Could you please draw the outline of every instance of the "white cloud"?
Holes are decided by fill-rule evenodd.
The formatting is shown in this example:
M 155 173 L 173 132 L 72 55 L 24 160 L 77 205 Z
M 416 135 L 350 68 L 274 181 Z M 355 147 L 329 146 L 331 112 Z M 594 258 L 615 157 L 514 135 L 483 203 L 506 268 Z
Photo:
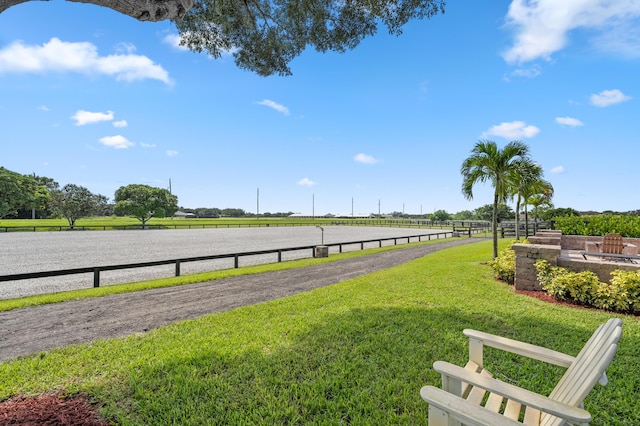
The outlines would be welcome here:
M 288 108 L 271 100 L 265 99 L 265 100 L 258 102 L 257 103 L 257 104 L 269 107 L 285 115 L 290 115 Z
M 550 172 L 553 174 L 560 174 L 564 173 L 565 170 L 563 166 L 556 166 L 552 168 Z
M 541 131 L 536 126 L 530 125 L 526 125 L 526 123 L 522 121 L 513 121 L 511 122 L 504 122 L 498 125 L 495 125 L 483 133 L 482 137 L 485 138 L 488 136 L 499 136 L 508 139 L 513 139 L 530 138 L 538 134 Z
M 38 109 L 42 111 L 48 112 L 49 110 L 49 108 L 45 105 L 40 105 L 42 106 L 38 106 Z
M 627 101 L 631 99 L 631 97 L 624 95 L 618 88 L 613 90 L 605 90 L 597 94 L 591 95 L 590 99 L 590 103 L 595 106 L 602 107 L 606 107 L 615 104 Z
M 640 3 L 636 0 L 535 0 L 512 0 L 506 18 L 506 25 L 514 30 L 514 44 L 502 55 L 508 63 L 522 63 L 540 58 L 550 60 L 552 54 L 562 49 L 567 45 L 570 31 L 578 29 L 587 29 L 598 34 L 593 42 L 597 46 L 602 43 L 598 39 L 610 39 L 612 35 L 618 33 L 621 26 L 635 27 L 640 16 Z M 638 42 L 638 37 L 626 39 L 627 51 L 629 42 Z M 607 45 L 608 49 L 618 47 L 613 45 Z
M 306 178 L 304 178 L 297 182 L 297 184 L 303 186 L 312 187 L 317 185 L 317 183 L 305 177 Z
M 511 75 L 517 77 L 530 78 L 534 78 L 540 75 L 541 73 L 541 68 L 540 66 L 536 64 L 536 65 L 530 67 L 524 68 L 518 68 L 511 72 Z
M 381 161 L 371 156 L 367 155 L 363 153 L 359 153 L 354 157 L 354 161 L 365 164 L 375 164 Z
M 143 148 L 154 148 L 157 146 L 154 144 L 140 143 L 140 146 Z
M 173 34 L 167 34 L 162 40 L 164 43 L 178 50 L 184 51 L 188 51 L 189 50 L 186 46 L 180 45 L 181 37 L 179 34 L 171 33 Z
M 127 127 L 128 124 L 126 120 L 122 120 L 118 121 L 115 121 L 112 123 L 114 127 L 120 128 Z
M 178 151 L 172 150 L 167 150 L 166 153 L 167 156 L 172 157 L 176 156 L 178 155 Z
M 109 121 L 113 120 L 114 116 L 112 111 L 107 111 L 106 113 L 98 112 L 91 112 L 82 110 L 78 110 L 71 118 L 76 120 L 75 126 L 80 126 L 95 123 L 103 121 Z
M 578 119 L 569 117 L 555 117 L 555 122 L 559 124 L 573 127 L 582 126 L 583 122 Z
M 136 53 L 134 52 L 138 49 L 132 43 L 126 42 L 122 42 L 117 44 L 114 48 L 115 51 L 119 53 L 131 54 Z
M 23 73 L 43 73 L 51 71 L 62 72 L 76 72 L 88 75 L 106 75 L 115 77 L 117 81 L 125 81 L 129 82 L 138 80 L 151 79 L 159 80 L 167 84 L 172 84 L 167 71 L 147 57 L 130 53 L 99 56 L 96 46 L 88 42 L 64 42 L 57 38 L 53 38 L 48 42 L 42 45 L 26 45 L 21 41 L 17 41 L 0 50 L 0 73 L 6 72 Z
M 126 149 L 130 147 L 136 145 L 125 137 L 121 135 L 117 135 L 115 136 L 107 136 L 100 139 L 99 138 L 99 142 L 108 147 L 112 147 L 118 149 Z

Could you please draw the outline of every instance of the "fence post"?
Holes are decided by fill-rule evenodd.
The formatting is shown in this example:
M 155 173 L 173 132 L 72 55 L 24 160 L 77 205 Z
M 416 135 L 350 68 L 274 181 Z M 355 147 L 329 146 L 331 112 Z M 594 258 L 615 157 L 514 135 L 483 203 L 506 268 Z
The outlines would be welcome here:
M 99 268 L 95 268 L 94 271 L 94 281 L 93 286 L 94 288 L 98 288 L 99 287 L 100 275 L 100 270 Z
M 280 263 L 282 260 L 282 250 L 278 250 L 278 262 Z
M 239 266 L 239 257 L 240 256 L 236 255 L 234 257 L 234 268 L 236 268 L 236 270 Z
M 175 269 L 175 276 L 178 277 L 180 276 L 180 260 L 176 260 Z

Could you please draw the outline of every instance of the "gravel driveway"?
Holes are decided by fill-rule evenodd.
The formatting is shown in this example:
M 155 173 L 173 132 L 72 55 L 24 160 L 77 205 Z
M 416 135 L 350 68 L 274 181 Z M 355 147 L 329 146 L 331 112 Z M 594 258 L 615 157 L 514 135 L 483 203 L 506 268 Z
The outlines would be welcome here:
M 72 344 L 89 342 L 97 339 L 123 336 L 143 332 L 172 323 L 234 308 L 280 298 L 336 283 L 410 261 L 441 249 L 481 241 L 478 237 L 444 241 L 437 244 L 410 247 L 307 267 L 259 274 L 234 277 L 208 282 L 142 291 L 26 308 L 0 313 L 0 362 L 16 357 Z
M 312 226 L 298 227 L 281 227 L 156 230 L 134 231 L 84 231 L 68 232 L 0 233 L 0 275 L 155 261 L 273 249 L 321 244 L 322 238 L 326 244 L 444 232 L 437 230 L 366 227 L 324 226 L 324 231 Z M 93 287 L 93 274 L 81 274 L 0 283 L 0 299 L 4 299 Z M 175 270 L 174 265 L 101 272 L 99 285 L 105 285 L 174 276 Z M 220 260 L 182 263 L 181 275 L 233 267 L 233 258 Z M 241 257 L 240 266 L 277 261 L 277 254 Z M 283 252 L 282 261 L 312 256 L 309 251 Z M 344 249 L 360 249 L 359 244 Z M 376 243 L 365 247 L 377 247 Z

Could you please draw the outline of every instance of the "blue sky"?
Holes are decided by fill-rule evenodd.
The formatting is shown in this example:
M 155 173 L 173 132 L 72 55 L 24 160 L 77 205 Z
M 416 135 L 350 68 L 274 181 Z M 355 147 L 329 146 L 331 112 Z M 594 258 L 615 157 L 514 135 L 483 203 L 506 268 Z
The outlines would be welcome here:
M 444 15 L 408 24 L 400 37 L 388 35 L 386 28 L 345 54 L 308 52 L 291 62 L 292 77 L 261 77 L 236 67 L 230 55 L 217 60 L 178 48 L 176 28 L 169 22 L 144 23 L 98 6 L 67 2 L 27 2 L 0 13 L 0 166 L 22 173 L 35 173 L 53 178 L 61 184 L 74 183 L 113 199 L 116 188 L 133 182 L 168 188 L 169 180 L 181 206 L 256 209 L 259 189 L 259 212 L 371 213 L 401 211 L 415 215 L 441 209 L 453 213 L 492 203 L 492 187 L 479 183 L 470 202 L 462 196 L 460 166 L 478 140 L 490 139 L 502 146 L 515 138 L 526 143 L 555 189 L 554 205 L 582 210 L 639 210 L 637 190 L 639 161 L 640 0 L 575 0 L 449 2 Z

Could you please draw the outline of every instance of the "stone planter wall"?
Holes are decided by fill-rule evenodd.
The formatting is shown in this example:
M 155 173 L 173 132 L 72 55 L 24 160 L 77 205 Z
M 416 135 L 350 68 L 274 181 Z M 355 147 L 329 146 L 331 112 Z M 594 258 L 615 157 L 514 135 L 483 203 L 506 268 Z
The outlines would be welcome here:
M 537 272 L 534 263 L 539 259 L 545 259 L 553 266 L 560 266 L 575 272 L 593 271 L 601 282 L 609 282 L 611 278 L 611 272 L 615 270 L 626 270 L 631 271 L 640 269 L 640 264 L 600 260 L 585 260 L 577 256 L 562 255 L 563 250 L 583 251 L 585 247 L 585 242 L 590 241 L 602 242 L 603 237 L 574 236 L 560 235 L 558 231 L 545 231 L 529 238 L 530 244 L 513 244 L 512 248 L 516 255 L 516 264 L 514 284 L 517 290 L 527 290 L 542 291 L 541 287 L 537 280 Z M 640 238 L 624 238 L 625 242 L 640 246 Z
M 524 244 L 513 244 L 511 248 L 515 251 L 516 257 L 516 263 L 514 285 L 517 290 L 526 290 L 541 291 L 542 289 L 537 279 L 537 272 L 535 266 L 535 262 L 539 259 L 546 259 L 552 266 L 557 266 L 557 260 L 560 255 L 561 251 L 560 245 Z

